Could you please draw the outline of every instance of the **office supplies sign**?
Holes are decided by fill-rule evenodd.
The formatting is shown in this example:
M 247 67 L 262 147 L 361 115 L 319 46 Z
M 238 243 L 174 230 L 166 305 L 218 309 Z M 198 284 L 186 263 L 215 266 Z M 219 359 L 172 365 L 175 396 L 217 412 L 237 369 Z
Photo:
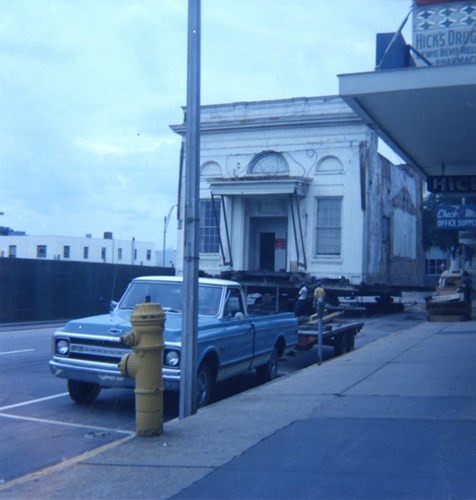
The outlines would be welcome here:
M 438 229 L 465 230 L 476 230 L 476 205 L 452 205 L 450 206 L 439 206 L 436 213 L 437 218 L 436 222 Z

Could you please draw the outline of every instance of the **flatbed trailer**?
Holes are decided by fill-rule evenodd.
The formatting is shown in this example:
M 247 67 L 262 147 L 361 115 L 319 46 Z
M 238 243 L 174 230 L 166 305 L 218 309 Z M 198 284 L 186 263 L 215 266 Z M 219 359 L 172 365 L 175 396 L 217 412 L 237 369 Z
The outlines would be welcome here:
M 335 355 L 340 355 L 354 350 L 355 344 L 355 337 L 365 324 L 362 322 L 349 322 L 343 321 L 327 323 L 324 317 L 322 329 L 322 345 L 334 347 Z M 315 345 L 319 343 L 319 321 L 314 320 L 304 323 L 298 325 L 298 336 L 296 350 L 309 350 Z

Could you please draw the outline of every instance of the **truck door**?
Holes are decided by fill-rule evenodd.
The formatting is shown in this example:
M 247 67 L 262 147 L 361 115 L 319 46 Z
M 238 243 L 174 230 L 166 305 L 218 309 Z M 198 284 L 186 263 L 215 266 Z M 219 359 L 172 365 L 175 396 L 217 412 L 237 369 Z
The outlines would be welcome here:
M 221 345 L 219 346 L 221 358 L 222 372 L 223 378 L 245 370 L 249 369 L 252 361 L 254 344 L 254 329 L 252 324 L 245 315 L 245 310 L 241 290 L 237 288 L 230 288 L 226 294 L 222 323 L 224 330 L 224 334 Z

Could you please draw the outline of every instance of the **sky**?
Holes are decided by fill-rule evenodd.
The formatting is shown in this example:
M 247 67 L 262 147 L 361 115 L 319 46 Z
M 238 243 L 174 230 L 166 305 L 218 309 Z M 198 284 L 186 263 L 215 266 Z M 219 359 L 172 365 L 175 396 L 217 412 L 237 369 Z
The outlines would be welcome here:
M 182 106 L 186 105 L 187 29 L 187 0 L 0 0 L 0 214 L 0 225 L 32 235 L 85 236 L 102 237 L 105 231 L 112 232 L 115 238 L 154 242 L 159 251 L 162 247 L 165 216 L 173 209 L 167 231 L 167 248 L 176 246 L 176 210 L 171 208 L 177 202 L 180 138 L 168 126 L 183 122 Z M 338 95 L 338 74 L 373 70 L 375 65 L 375 39 L 377 33 L 396 31 L 411 8 L 411 0 L 201 0 L 201 104 L 210 104 L 313 96 Z M 405 39 L 410 43 L 411 18 L 404 30 Z

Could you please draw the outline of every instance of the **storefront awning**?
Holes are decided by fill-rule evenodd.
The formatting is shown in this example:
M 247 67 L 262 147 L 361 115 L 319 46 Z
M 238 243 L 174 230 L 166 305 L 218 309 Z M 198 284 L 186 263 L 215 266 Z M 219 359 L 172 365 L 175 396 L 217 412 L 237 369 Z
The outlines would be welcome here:
M 408 68 L 353 74 L 339 75 L 340 95 L 359 116 L 405 161 L 411 164 L 425 176 L 458 175 L 474 175 L 476 171 L 476 141 L 474 137 L 476 129 L 476 63 L 466 65 L 438 66 L 415 68 Z

